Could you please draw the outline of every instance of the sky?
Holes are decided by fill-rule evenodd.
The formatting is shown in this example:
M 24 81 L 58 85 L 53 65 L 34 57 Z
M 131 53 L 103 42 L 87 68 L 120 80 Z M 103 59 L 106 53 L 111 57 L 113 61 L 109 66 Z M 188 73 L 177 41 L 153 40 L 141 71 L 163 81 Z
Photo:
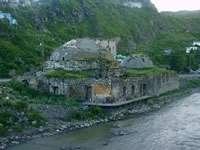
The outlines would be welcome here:
M 153 2 L 154 4 L 157 8 L 159 12 L 162 11 L 172 11 L 187 10 L 200 10 L 200 0 L 151 0 L 152 4 Z

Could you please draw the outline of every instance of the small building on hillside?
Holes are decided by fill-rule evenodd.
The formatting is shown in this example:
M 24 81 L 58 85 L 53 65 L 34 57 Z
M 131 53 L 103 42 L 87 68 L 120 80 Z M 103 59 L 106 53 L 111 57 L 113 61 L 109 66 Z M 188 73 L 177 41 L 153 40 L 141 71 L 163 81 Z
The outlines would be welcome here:
M 166 49 L 165 51 L 164 49 L 164 54 L 169 55 L 173 52 L 172 51 L 171 49 Z
M 0 12 L 0 20 L 5 19 L 7 19 L 8 20 L 10 24 L 17 24 L 17 23 L 16 19 L 12 18 L 11 14 L 7 13 Z
M 190 53 L 193 49 L 193 51 L 197 51 L 198 49 L 198 47 L 193 47 L 195 46 L 191 47 L 186 47 L 186 53 Z
M 200 46 L 200 41 L 194 41 L 193 44 L 193 46 Z

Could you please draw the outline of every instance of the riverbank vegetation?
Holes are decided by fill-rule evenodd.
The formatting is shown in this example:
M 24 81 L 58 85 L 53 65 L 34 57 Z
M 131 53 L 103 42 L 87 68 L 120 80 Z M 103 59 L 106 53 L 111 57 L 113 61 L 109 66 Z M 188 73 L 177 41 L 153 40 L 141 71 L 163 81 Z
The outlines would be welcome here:
M 20 132 L 28 128 L 33 128 L 44 127 L 49 118 L 43 117 L 37 110 L 37 106 L 43 105 L 46 110 L 42 110 L 45 111 L 52 109 L 52 112 L 62 107 L 64 112 L 66 116 L 60 120 L 64 121 L 69 122 L 76 120 L 80 121 L 89 120 L 96 120 L 103 119 L 107 116 L 100 107 L 86 107 L 82 105 L 77 99 L 71 98 L 67 98 L 63 96 L 58 96 L 46 93 L 39 92 L 26 86 L 25 84 L 17 81 L 13 81 L 6 83 L 1 83 L 0 86 L 0 136 L 1 136 L 8 132 Z
M 26 127 L 26 129 L 30 127 L 37 127 L 44 126 L 47 121 L 45 117 L 41 116 L 38 112 L 30 107 L 28 103 L 20 100 L 13 99 L 9 97 L 3 98 L 1 95 L 0 98 L 0 136 L 1 136 L 7 132 L 17 131 L 19 132 L 23 131 Z

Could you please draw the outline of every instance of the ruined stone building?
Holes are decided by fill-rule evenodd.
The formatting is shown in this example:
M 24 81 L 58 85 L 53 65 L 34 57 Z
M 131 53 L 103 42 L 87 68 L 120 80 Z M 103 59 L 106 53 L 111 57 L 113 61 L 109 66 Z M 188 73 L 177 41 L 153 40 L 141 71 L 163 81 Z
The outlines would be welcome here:
M 51 56 L 49 60 L 45 64 L 45 72 L 35 76 L 35 78 L 30 78 L 22 79 L 26 82 L 32 87 L 40 91 L 44 91 L 58 95 L 62 95 L 68 97 L 72 97 L 76 98 L 85 102 L 105 104 L 111 104 L 121 102 L 125 102 L 137 98 L 141 97 L 158 95 L 165 92 L 175 89 L 179 87 L 179 78 L 177 74 L 173 72 L 169 72 L 161 74 L 153 75 L 145 77 L 126 77 L 127 68 L 131 67 L 130 64 L 134 65 L 134 61 L 128 58 L 126 65 L 126 67 L 121 67 L 115 63 L 115 60 L 112 54 L 109 50 L 104 50 L 99 42 L 99 41 L 88 39 L 78 40 L 73 40 L 67 43 L 54 51 Z M 47 77 L 44 75 L 50 71 L 61 71 L 75 73 L 80 73 L 84 71 L 88 72 L 90 71 L 94 73 L 86 78 L 69 78 Z M 99 61 L 102 57 L 107 60 L 103 67 L 101 66 L 103 61 Z M 144 57 L 144 59 L 149 61 L 151 67 L 153 66 L 152 62 L 148 58 Z M 112 62 L 108 66 L 108 62 Z M 129 65 L 128 60 L 130 63 Z

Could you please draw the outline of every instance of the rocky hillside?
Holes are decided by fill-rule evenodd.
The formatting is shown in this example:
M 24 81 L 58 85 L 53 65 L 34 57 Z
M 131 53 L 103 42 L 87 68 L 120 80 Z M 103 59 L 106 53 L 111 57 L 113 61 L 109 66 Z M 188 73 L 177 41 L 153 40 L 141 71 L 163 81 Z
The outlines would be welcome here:
M 0 20 L 0 76 L 7 76 L 11 70 L 11 74 L 17 73 L 22 73 L 31 69 L 38 68 L 42 65 L 42 50 L 44 47 L 45 59 L 49 56 L 52 50 L 72 39 L 86 37 L 107 39 L 120 36 L 121 40 L 118 45 L 118 53 L 128 54 L 135 50 L 153 50 L 177 47 L 177 44 L 168 45 L 168 41 L 174 42 L 174 38 L 178 35 L 181 39 L 179 42 L 183 40 L 188 43 L 197 38 L 189 33 L 185 33 L 186 29 L 182 21 L 176 18 L 160 15 L 150 0 L 53 0 L 47 1 L 43 0 L 38 3 L 33 3 L 36 5 L 30 5 L 32 2 L 27 5 L 22 5 L 19 7 L 12 8 L 7 5 L 0 3 L 0 9 L 2 12 L 11 13 L 13 17 L 17 20 L 18 25 L 11 25 L 5 20 Z

